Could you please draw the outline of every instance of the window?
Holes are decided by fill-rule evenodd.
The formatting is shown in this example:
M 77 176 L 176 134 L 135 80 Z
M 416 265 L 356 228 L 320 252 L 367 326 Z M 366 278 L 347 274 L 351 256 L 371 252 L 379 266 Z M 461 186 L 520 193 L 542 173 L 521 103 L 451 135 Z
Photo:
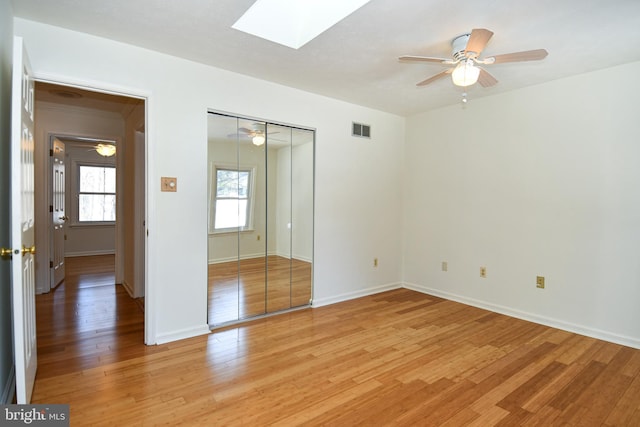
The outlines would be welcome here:
M 111 166 L 101 166 L 79 165 L 78 174 L 79 185 L 78 198 L 78 223 L 99 222 L 115 222 L 116 188 L 115 167 Z
M 213 193 L 214 197 L 213 206 L 213 232 L 219 232 L 228 231 L 247 230 L 252 228 L 252 214 L 251 214 L 253 191 L 253 169 L 249 168 L 232 169 L 227 167 L 215 166 Z

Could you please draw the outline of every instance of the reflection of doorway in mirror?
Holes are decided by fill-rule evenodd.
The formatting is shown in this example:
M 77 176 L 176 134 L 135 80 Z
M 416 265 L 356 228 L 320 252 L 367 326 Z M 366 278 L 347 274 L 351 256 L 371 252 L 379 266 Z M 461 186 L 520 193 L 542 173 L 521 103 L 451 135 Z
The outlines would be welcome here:
M 314 131 L 256 120 L 211 113 L 208 118 L 208 154 L 209 168 L 208 195 L 209 219 L 208 242 L 208 305 L 209 325 L 215 326 L 253 317 L 309 305 L 312 297 L 313 231 L 313 191 Z M 224 209 L 226 221 L 217 221 L 216 211 L 220 213 Z M 237 215 L 237 220 L 231 221 L 228 216 L 231 208 Z M 251 176 L 250 180 L 239 178 L 245 176 Z M 251 175 L 241 173 L 251 170 Z

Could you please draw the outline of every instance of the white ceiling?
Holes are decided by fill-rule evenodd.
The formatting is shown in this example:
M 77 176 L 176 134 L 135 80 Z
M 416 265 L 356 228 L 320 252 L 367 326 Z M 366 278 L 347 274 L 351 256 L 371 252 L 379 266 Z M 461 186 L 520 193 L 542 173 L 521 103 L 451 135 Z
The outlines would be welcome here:
M 477 98 L 603 68 L 640 60 L 640 0 L 373 0 L 297 51 L 230 28 L 252 4 L 254 0 L 12 0 L 15 16 L 105 37 L 334 98 L 402 115 L 409 115 L 437 107 L 460 102 L 462 89 L 454 86 L 449 79 L 442 79 L 427 87 L 415 87 L 416 83 L 442 70 L 442 65 L 432 63 L 416 64 L 400 63 L 397 58 L 403 54 L 450 57 L 450 39 L 474 28 L 487 28 L 495 33 L 482 56 L 545 48 L 550 54 L 544 61 L 494 65 L 486 67 L 500 82 L 493 88 L 483 88 L 477 85 L 468 90 L 470 102 Z

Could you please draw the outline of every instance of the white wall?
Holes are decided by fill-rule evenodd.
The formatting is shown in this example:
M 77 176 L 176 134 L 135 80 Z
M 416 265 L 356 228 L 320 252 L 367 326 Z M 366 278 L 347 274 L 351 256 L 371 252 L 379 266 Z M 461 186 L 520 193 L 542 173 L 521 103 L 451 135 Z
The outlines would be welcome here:
M 405 120 L 401 117 L 338 101 L 112 41 L 15 18 L 15 32 L 24 37 L 36 77 L 54 79 L 148 95 L 148 127 L 149 271 L 147 296 L 149 342 L 161 342 L 207 332 L 207 109 L 224 111 L 317 129 L 316 140 L 316 206 L 314 268 L 314 304 L 321 304 L 361 295 L 398 284 L 401 276 L 401 167 Z M 370 141 L 350 137 L 351 121 L 372 124 L 373 137 Z M 174 193 L 160 191 L 160 176 L 178 177 L 178 191 Z M 379 268 L 373 268 L 373 257 L 380 258 Z
M 277 148 L 277 161 L 278 165 L 275 182 L 276 194 L 277 194 L 275 208 L 272 215 L 274 218 L 275 227 L 269 234 L 269 238 L 273 238 L 276 244 L 275 251 L 279 256 L 289 258 L 291 257 L 292 207 L 291 203 L 292 197 L 292 182 L 293 178 L 292 171 L 293 164 L 291 155 L 292 151 L 291 146 Z M 310 204 L 308 209 L 312 210 L 312 204 Z
M 293 168 L 290 181 L 292 186 L 291 208 L 292 224 L 291 253 L 294 258 L 306 261 L 312 260 L 313 238 L 313 215 L 310 211 L 313 206 L 313 188 L 314 184 L 313 179 L 313 142 L 309 142 L 302 144 L 294 145 L 291 152 Z
M 116 283 L 122 283 L 129 294 L 135 298 L 144 297 L 144 266 L 145 218 L 144 212 L 145 204 L 145 143 L 144 132 L 146 116 L 145 105 L 139 104 L 125 118 L 125 130 L 123 143 L 118 148 L 117 156 L 119 160 L 117 178 L 118 182 L 117 191 L 119 193 L 117 211 L 116 262 Z
M 404 279 L 410 286 L 462 301 L 640 348 L 640 190 L 640 139 L 640 123 L 637 104 L 640 84 L 629 77 L 640 74 L 638 62 L 486 98 L 470 100 L 466 108 L 457 105 L 413 116 L 407 120 L 407 131 L 404 218 Z M 536 275 L 546 276 L 546 289 L 536 289 Z M 487 266 L 487 279 L 479 278 L 479 266 Z M 441 261 L 448 261 L 448 272 L 441 272 Z
M 277 254 L 283 257 L 296 259 L 311 262 L 313 255 L 313 150 L 313 141 L 291 146 L 282 147 L 277 150 L 278 158 L 276 225 L 275 235 L 277 236 L 276 247 Z M 311 131 L 307 137 L 312 137 Z

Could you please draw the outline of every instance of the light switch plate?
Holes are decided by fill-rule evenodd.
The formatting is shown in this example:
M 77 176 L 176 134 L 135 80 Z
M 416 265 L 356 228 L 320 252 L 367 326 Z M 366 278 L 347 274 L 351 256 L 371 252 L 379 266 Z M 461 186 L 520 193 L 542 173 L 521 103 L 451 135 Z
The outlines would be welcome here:
M 161 177 L 161 191 L 164 192 L 176 192 L 177 190 L 177 178 L 175 177 Z

